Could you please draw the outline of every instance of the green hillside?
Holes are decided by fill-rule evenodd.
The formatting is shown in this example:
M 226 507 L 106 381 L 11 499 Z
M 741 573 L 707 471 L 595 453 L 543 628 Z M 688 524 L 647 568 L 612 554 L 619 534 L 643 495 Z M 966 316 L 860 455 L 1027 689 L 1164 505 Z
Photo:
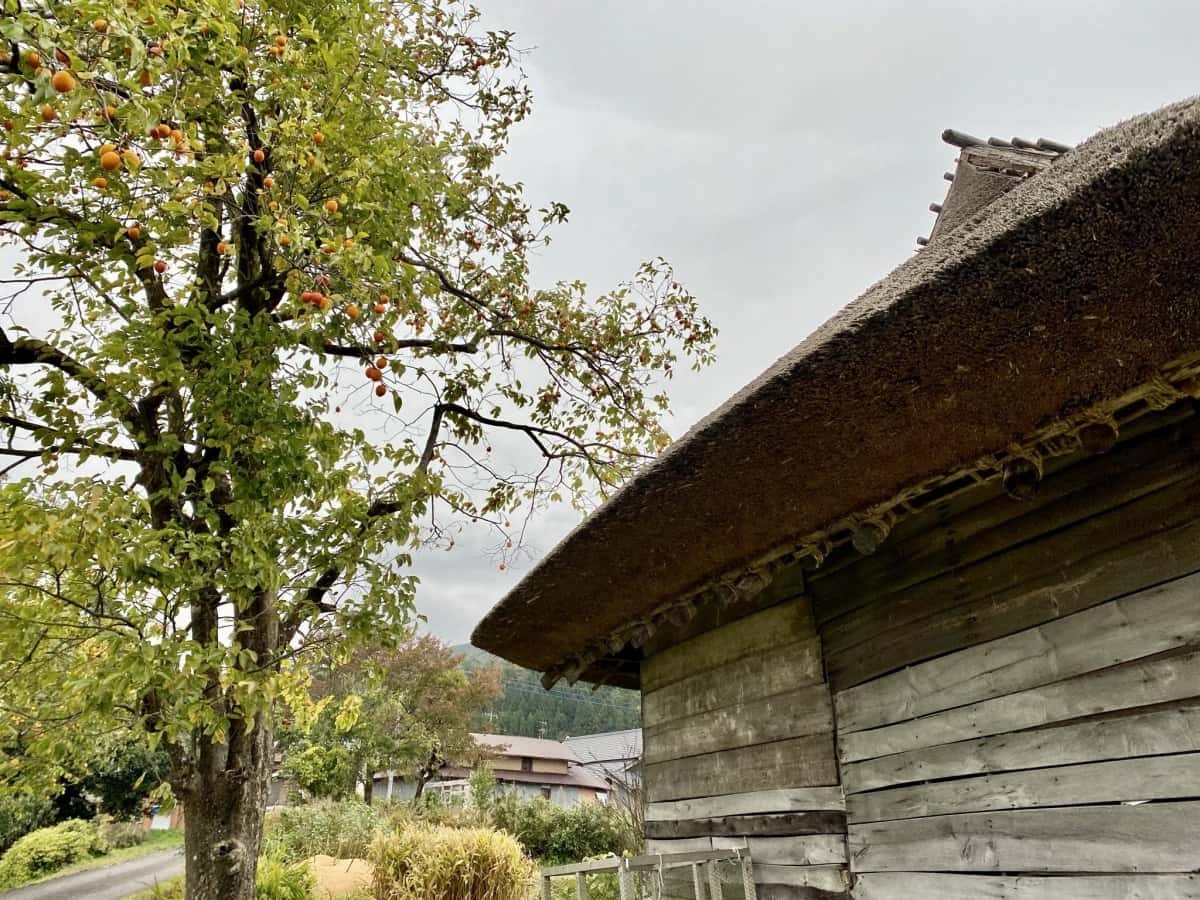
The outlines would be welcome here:
M 635 691 L 605 686 L 593 691 L 591 685 L 581 684 L 570 686 L 561 683 L 548 692 L 540 684 L 540 674 L 516 666 L 490 654 L 467 645 L 459 645 L 453 649 L 464 656 L 463 667 L 468 670 L 494 665 L 500 667 L 504 695 L 480 715 L 478 729 L 503 734 L 548 738 L 559 740 L 570 735 L 579 735 L 638 727 L 640 723 L 639 694 Z

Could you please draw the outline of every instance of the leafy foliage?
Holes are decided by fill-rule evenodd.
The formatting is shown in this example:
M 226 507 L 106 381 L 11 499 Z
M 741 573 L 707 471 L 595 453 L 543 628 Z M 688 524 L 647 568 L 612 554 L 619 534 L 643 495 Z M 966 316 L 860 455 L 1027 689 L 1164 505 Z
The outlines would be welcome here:
M 50 796 L 25 793 L 0 794 L 0 854 L 7 850 L 18 838 L 53 821 L 54 807 Z
M 36 830 L 17 840 L 0 858 L 0 888 L 13 887 L 51 873 L 88 857 L 103 855 L 108 849 L 96 822 L 82 820 L 67 820 L 56 825 Z
M 349 751 L 344 746 L 326 746 L 319 744 L 310 744 L 289 754 L 284 762 L 283 774 L 294 779 L 298 785 L 308 796 L 316 798 L 333 798 L 345 796 L 350 790 L 352 771 Z
M 197 817 L 259 795 L 242 784 L 265 777 L 274 702 L 297 695 L 305 652 L 329 645 L 342 660 L 362 641 L 398 642 L 411 634 L 415 585 L 409 555 L 431 542 L 451 547 L 456 528 L 473 521 L 495 529 L 500 556 L 518 551 L 522 518 L 551 498 L 586 505 L 664 447 L 662 383 L 681 362 L 708 363 L 715 331 L 664 261 L 649 261 L 624 285 L 597 295 L 579 281 L 534 287 L 527 262 L 568 214 L 559 202 L 536 209 L 494 167 L 531 104 L 509 32 L 484 30 L 477 9 L 461 0 L 41 0 L 5 6 L 0 84 L 0 240 L 11 248 L 0 298 L 0 475 L 16 480 L 0 487 L 0 676 L 12 714 L 0 724 L 6 779 L 46 785 L 80 767 L 80 734 L 123 720 L 169 753 L 171 787 Z M 249 840 L 244 865 L 215 850 L 186 857 L 245 900 L 256 857 L 257 813 L 229 817 Z
M 547 865 L 575 862 L 588 857 L 639 851 L 642 837 L 632 829 L 628 814 L 614 805 L 582 803 L 570 808 L 562 808 L 540 797 L 524 800 L 509 792 L 498 796 L 491 805 L 490 818 L 495 827 L 514 836 L 530 855 Z
M 86 764 L 85 773 L 77 779 L 77 784 L 88 796 L 95 797 L 100 811 L 113 818 L 123 820 L 139 817 L 145 802 L 157 788 L 165 782 L 170 761 L 162 748 L 151 749 L 143 736 L 123 732 L 95 742 Z
M 335 796 L 352 790 L 356 780 L 369 785 L 375 772 L 391 768 L 419 780 L 426 779 L 447 759 L 468 760 L 476 752 L 470 728 L 479 711 L 499 694 L 497 671 L 487 668 L 466 672 L 458 666 L 462 658 L 434 636 L 420 636 L 393 648 L 377 646 L 360 648 L 343 666 L 316 666 L 311 698 L 320 710 L 308 729 L 290 729 L 280 736 L 287 753 L 285 765 L 312 796 Z M 318 784 L 307 770 L 318 761 L 329 770 L 329 781 Z
M 427 900 L 432 897 L 448 900 L 526 900 L 535 868 L 512 837 L 487 829 L 465 829 L 410 824 L 402 826 L 394 833 L 380 837 L 372 847 L 370 859 L 374 868 L 374 888 L 376 900 Z

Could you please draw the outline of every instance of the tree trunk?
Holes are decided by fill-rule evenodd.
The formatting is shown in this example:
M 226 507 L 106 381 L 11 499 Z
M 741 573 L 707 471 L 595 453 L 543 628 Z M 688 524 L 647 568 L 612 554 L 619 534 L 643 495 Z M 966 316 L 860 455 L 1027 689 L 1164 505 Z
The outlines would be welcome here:
M 365 769 L 363 785 L 363 800 L 367 805 L 371 805 L 373 800 L 374 774 L 370 766 Z
M 185 805 L 186 900 L 254 900 L 256 867 L 260 849 L 271 766 L 272 733 L 262 716 L 223 745 L 202 741 L 200 764 L 190 776 L 183 794 Z

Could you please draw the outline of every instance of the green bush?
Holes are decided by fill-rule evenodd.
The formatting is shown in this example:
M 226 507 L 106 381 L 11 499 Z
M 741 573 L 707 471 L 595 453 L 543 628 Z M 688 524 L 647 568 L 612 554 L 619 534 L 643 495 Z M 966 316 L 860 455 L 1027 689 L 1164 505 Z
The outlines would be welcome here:
M 109 820 L 102 820 L 99 827 L 101 835 L 110 849 L 123 849 L 140 845 L 146 841 L 147 833 L 138 822 L 120 822 Z
M 529 854 L 546 866 L 580 861 L 586 858 L 637 852 L 640 846 L 640 836 L 628 813 L 618 807 L 606 804 L 582 803 L 566 810 L 542 798 L 523 801 L 510 792 L 494 798 L 491 809 L 491 818 L 495 827 L 507 832 L 517 838 Z
M 620 890 L 617 874 L 609 872 L 585 874 L 589 900 L 620 900 Z M 552 879 L 552 900 L 577 900 L 578 896 L 575 877 L 567 876 Z M 578 861 L 590 861 L 594 859 L 612 858 L 610 854 Z M 652 892 L 645 896 L 658 896 Z
M 109 851 L 97 823 L 75 819 L 29 833 L 15 842 L 0 859 L 0 887 L 12 887 L 41 877 L 90 856 L 100 856 Z
M 30 832 L 52 823 L 54 816 L 54 808 L 51 798 L 44 796 L 33 796 L 26 794 L 2 794 L 0 798 L 0 854 L 4 853 L 17 839 Z
M 267 817 L 263 853 L 291 864 L 321 854 L 342 858 L 364 858 L 372 841 L 385 824 L 384 810 L 356 801 L 321 801 L 309 804 L 282 808 Z
M 259 859 L 256 875 L 255 900 L 310 900 L 316 887 L 315 879 L 307 867 L 302 863 L 289 864 L 276 856 L 264 856 Z
M 373 887 L 376 900 L 524 900 L 528 897 L 535 869 L 518 844 L 509 836 L 490 829 L 463 829 L 440 826 L 405 825 L 392 834 L 380 836 L 372 847 L 370 859 L 373 866 Z

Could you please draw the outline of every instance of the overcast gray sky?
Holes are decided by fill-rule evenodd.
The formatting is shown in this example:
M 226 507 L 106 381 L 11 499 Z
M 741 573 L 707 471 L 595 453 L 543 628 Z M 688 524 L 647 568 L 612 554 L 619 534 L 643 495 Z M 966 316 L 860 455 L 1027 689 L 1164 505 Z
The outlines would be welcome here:
M 1046 137 L 1075 144 L 1102 127 L 1200 91 L 1200 4 L 1191 1 L 1011 0 L 1001 4 L 771 0 L 479 0 L 489 25 L 517 31 L 535 96 L 534 115 L 517 131 L 505 171 L 526 183 L 532 201 L 560 200 L 572 207 L 571 221 L 535 265 L 539 279 L 576 278 L 603 289 L 631 274 L 642 258 L 665 255 L 721 329 L 716 365 L 675 382 L 676 436 L 913 252 L 914 239 L 933 224 L 928 204 L 942 199 L 955 151 L 938 140 L 945 126 L 987 136 Z M 530 568 L 527 560 L 504 572 L 468 536 L 451 552 L 424 555 L 419 605 L 432 631 L 454 642 L 466 640 L 474 624 Z M 546 551 L 575 524 L 576 514 L 563 509 L 543 516 L 529 533 L 531 559 Z

